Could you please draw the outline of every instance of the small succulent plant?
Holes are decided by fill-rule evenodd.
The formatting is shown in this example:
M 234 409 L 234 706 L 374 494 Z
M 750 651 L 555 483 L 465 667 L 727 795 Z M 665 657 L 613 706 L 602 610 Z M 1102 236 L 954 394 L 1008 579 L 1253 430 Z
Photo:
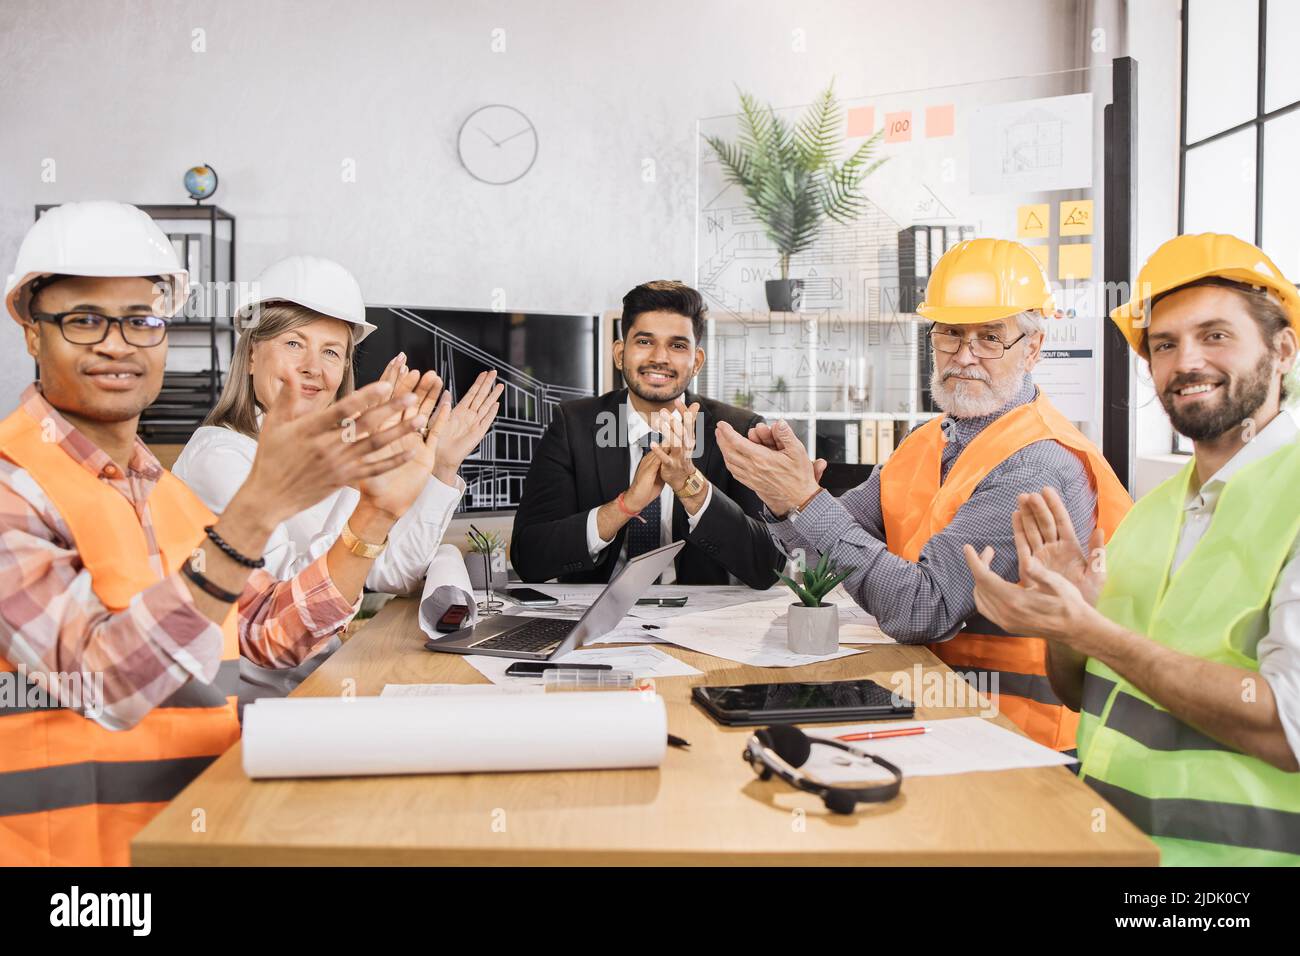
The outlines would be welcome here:
M 476 529 L 467 535 L 470 552 L 478 554 L 492 554 L 505 548 L 501 535 L 495 532 L 480 532 Z
M 784 575 L 780 576 L 781 580 L 796 593 L 806 607 L 822 607 L 822 599 L 828 594 L 845 578 L 850 574 L 849 570 L 840 571 L 831 566 L 829 555 L 823 555 L 816 567 L 811 569 L 805 568 L 801 574 L 802 584 Z

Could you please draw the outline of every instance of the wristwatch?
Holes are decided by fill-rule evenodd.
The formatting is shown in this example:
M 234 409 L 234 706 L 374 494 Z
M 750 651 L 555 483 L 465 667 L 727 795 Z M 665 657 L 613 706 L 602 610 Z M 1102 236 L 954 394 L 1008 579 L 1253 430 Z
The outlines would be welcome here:
M 388 541 L 387 535 L 382 543 L 376 544 L 367 543 L 358 538 L 351 530 L 346 521 L 339 535 L 345 547 L 355 556 L 368 559 L 377 558 L 386 548 Z
M 701 472 L 697 469 L 693 473 L 686 481 L 680 490 L 674 490 L 678 497 L 685 498 L 693 497 L 703 491 L 706 484 L 706 480 Z

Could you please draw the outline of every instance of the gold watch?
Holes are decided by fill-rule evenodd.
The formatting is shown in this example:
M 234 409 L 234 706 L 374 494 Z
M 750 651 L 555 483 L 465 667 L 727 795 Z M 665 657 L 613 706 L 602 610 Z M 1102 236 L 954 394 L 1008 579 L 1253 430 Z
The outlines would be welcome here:
M 706 480 L 701 472 L 697 469 L 693 473 L 686 481 L 680 490 L 674 490 L 678 497 L 683 498 L 687 498 L 695 496 L 705 489 Z
M 386 548 L 388 541 L 387 535 L 382 543 L 376 544 L 367 543 L 358 538 L 351 530 L 346 521 L 339 535 L 345 547 L 355 556 L 368 559 L 377 558 Z

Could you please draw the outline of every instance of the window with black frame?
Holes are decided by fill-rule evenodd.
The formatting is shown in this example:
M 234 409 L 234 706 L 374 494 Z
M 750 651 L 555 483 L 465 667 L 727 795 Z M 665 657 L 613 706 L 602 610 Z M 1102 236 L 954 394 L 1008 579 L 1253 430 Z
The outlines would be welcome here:
M 1226 232 L 1255 242 L 1293 280 L 1300 276 L 1300 109 L 1300 59 L 1296 49 L 1300 34 L 1300 3 L 1295 0 L 1183 0 L 1179 220 L 1179 233 Z M 1174 452 L 1191 453 L 1191 443 L 1175 432 Z

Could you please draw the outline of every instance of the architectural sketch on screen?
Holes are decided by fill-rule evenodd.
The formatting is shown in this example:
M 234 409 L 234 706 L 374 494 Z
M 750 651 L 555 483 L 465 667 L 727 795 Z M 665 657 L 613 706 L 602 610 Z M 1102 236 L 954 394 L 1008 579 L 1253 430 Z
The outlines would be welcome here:
M 405 350 L 411 368 L 436 370 L 443 378 L 445 387 L 457 400 L 482 370 L 495 369 L 504 388 L 498 417 L 477 450 L 466 459 L 460 473 L 467 486 L 459 511 L 476 512 L 514 509 L 518 505 L 535 446 L 545 432 L 555 406 L 564 401 L 593 394 L 595 382 L 593 318 L 581 316 L 538 316 L 487 312 L 479 313 L 407 308 L 371 308 L 369 318 L 380 327 L 373 337 L 389 340 L 359 356 L 358 384 L 376 378 L 388 356 Z M 535 373 L 534 362 L 541 357 L 538 341 L 530 342 L 530 353 L 525 354 L 520 343 L 509 344 L 510 330 L 528 320 L 575 320 L 568 333 L 556 335 L 549 329 L 534 338 L 552 349 L 586 351 L 593 358 L 575 365 L 587 374 L 571 374 L 569 382 L 550 381 Z M 483 348 L 448 329 L 461 323 L 465 330 L 495 322 L 502 323 L 504 345 L 498 349 Z

